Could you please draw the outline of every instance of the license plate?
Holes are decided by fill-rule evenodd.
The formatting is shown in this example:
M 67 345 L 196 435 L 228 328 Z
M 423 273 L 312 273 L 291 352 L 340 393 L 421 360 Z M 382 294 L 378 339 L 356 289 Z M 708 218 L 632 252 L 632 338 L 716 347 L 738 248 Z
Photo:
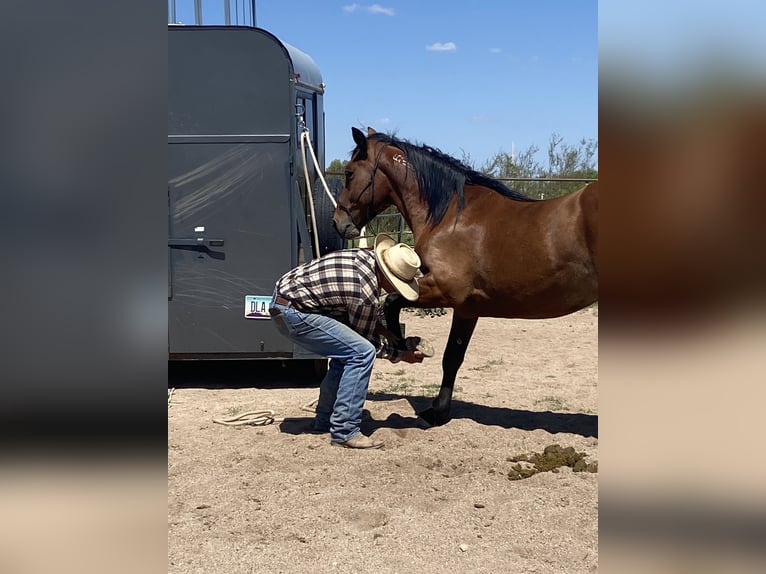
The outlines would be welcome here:
M 261 296 L 245 295 L 245 309 L 244 316 L 248 319 L 271 319 L 268 311 L 272 296 Z

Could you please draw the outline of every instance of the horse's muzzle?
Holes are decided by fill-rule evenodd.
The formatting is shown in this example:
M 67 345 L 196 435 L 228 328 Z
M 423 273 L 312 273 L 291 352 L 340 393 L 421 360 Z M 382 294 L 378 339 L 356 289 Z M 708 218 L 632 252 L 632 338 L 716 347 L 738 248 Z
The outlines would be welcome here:
M 333 223 L 337 233 L 344 239 L 353 239 L 359 237 L 360 232 L 348 216 L 344 214 L 341 216 L 333 216 Z

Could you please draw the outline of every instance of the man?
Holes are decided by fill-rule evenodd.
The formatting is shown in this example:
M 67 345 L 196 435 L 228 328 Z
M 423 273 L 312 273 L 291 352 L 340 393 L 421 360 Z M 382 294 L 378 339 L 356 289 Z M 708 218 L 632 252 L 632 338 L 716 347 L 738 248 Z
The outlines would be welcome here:
M 276 327 L 282 334 L 313 353 L 330 358 L 328 372 L 321 384 L 314 425 L 315 432 L 330 432 L 331 444 L 356 449 L 381 448 L 383 443 L 361 434 L 360 427 L 363 409 L 372 370 L 376 356 L 395 362 L 420 363 L 425 355 L 419 350 L 398 351 L 393 345 L 397 342 L 379 321 L 381 288 L 390 293 L 395 291 L 412 302 L 418 298 L 417 275 L 421 262 L 415 251 L 408 245 L 396 242 L 385 234 L 375 238 L 374 249 L 355 248 L 335 251 L 295 268 L 284 275 L 277 282 L 269 311 Z M 388 337 L 385 343 L 381 341 L 381 335 Z

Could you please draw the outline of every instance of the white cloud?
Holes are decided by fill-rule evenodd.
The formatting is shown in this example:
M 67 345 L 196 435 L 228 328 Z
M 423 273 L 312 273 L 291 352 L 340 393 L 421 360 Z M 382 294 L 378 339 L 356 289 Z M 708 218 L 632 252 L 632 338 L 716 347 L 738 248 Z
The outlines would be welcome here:
M 430 45 L 426 46 L 426 50 L 431 51 L 444 51 L 453 52 L 457 50 L 457 46 L 454 42 L 450 42 L 444 43 L 437 42 Z
M 374 15 L 381 14 L 389 16 L 395 16 L 395 11 L 391 8 L 387 8 L 379 4 L 367 5 L 362 5 L 355 3 L 354 4 L 344 5 L 342 9 L 347 13 L 351 13 L 359 11 L 364 11 Z
M 492 48 L 488 51 L 490 51 L 490 53 L 496 54 L 501 53 L 502 50 L 499 48 Z
M 395 16 L 395 11 L 391 8 L 386 8 L 378 4 L 373 4 L 366 9 L 373 14 L 383 14 L 389 16 Z

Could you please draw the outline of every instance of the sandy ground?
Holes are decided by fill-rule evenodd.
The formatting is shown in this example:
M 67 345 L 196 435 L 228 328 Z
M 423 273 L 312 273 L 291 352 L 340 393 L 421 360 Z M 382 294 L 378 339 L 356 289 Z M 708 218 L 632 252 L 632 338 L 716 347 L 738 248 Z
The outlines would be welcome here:
M 317 384 L 285 368 L 266 369 L 262 364 L 194 365 L 171 371 L 168 416 L 168 571 L 172 573 L 299 573 L 310 571 L 341 573 L 392 573 L 433 572 L 446 567 L 463 573 L 534 572 L 590 573 L 598 571 L 598 473 L 576 472 L 567 466 L 511 481 L 517 455 L 543 452 L 547 446 L 573 447 L 588 463 L 598 462 L 597 388 L 598 307 L 592 307 L 560 319 L 529 321 L 480 319 L 457 381 L 451 422 L 443 426 L 425 429 L 415 413 L 429 405 L 441 381 L 441 359 L 451 316 L 424 317 L 403 313 L 408 335 L 426 336 L 435 344 L 436 356 L 418 365 L 376 363 L 365 408 L 371 413 L 362 431 L 385 441 L 385 449 L 359 452 L 330 446 L 328 436 L 307 433 L 312 415 L 301 408 L 317 397 Z M 280 421 L 261 426 L 225 426 L 212 419 L 269 408 Z

